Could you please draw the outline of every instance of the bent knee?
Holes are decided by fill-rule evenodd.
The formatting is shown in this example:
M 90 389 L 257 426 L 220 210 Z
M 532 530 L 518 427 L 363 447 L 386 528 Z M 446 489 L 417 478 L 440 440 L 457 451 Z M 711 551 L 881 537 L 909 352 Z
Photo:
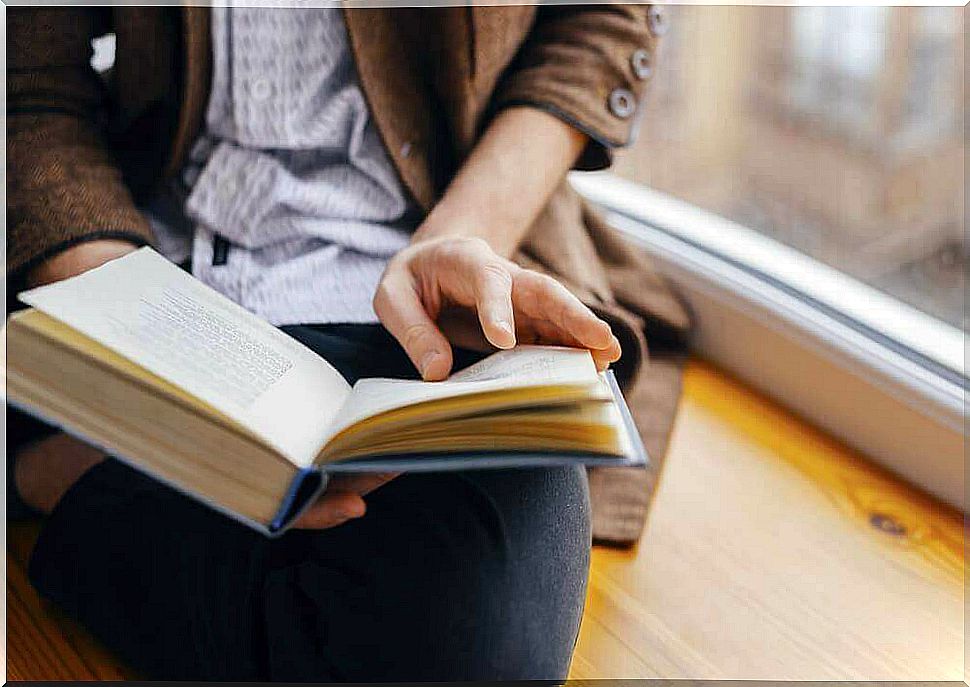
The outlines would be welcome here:
M 283 587 L 300 586 L 293 603 L 317 618 L 307 631 L 314 645 L 327 647 L 320 658 L 338 667 L 336 674 L 359 680 L 413 679 L 436 680 L 559 679 L 565 677 L 582 613 L 588 567 L 590 538 L 588 488 L 582 468 L 545 468 L 533 470 L 484 471 L 464 474 L 405 476 L 376 492 L 366 516 L 343 527 L 306 536 L 310 555 Z M 376 644 L 396 647 L 379 658 L 359 655 L 357 648 Z M 435 658 L 415 665 L 414 656 Z M 321 639 L 321 628 L 334 628 Z
M 585 469 L 580 466 L 525 469 L 477 473 L 474 478 L 500 513 L 512 554 L 542 548 L 544 559 L 559 558 L 570 558 L 588 549 L 590 544 L 590 510 L 588 486 Z

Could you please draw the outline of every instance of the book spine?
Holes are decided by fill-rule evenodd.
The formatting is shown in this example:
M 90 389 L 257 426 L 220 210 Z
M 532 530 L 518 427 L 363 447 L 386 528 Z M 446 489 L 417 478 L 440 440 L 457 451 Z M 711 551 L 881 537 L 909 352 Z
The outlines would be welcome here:
M 269 524 L 269 530 L 270 536 L 277 536 L 285 532 L 316 499 L 324 490 L 328 481 L 328 476 L 317 468 L 305 468 L 295 475 L 277 513 Z
M 633 449 L 635 453 L 634 457 L 638 463 L 645 465 L 650 465 L 650 459 L 644 446 L 640 435 L 618 383 L 612 370 L 605 371 L 605 377 L 612 392 Z

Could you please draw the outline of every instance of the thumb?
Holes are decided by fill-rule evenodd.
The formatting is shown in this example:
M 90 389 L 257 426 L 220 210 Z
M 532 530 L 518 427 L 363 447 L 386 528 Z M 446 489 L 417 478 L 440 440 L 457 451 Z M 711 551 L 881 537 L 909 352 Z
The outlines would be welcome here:
M 382 323 L 401 345 L 425 381 L 435 381 L 443 379 L 450 373 L 453 361 L 451 345 L 426 311 L 418 295 L 409 279 L 387 275 L 379 288 L 374 300 L 374 309 Z

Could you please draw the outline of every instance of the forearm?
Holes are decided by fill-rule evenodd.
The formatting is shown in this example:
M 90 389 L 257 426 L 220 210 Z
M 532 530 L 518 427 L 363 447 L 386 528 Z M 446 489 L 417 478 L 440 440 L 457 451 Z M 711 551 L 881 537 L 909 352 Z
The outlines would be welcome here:
M 513 254 L 530 226 L 582 151 L 587 141 L 585 135 L 556 117 L 534 108 L 516 107 L 503 111 L 495 118 L 438 203 L 414 236 L 415 242 L 436 238 L 474 237 L 484 239 L 496 253 L 505 257 Z

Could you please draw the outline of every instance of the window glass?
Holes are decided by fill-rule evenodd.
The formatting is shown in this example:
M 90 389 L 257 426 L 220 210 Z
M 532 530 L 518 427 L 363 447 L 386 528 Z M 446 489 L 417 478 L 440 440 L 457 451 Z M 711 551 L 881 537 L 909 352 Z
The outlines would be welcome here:
M 669 6 L 670 28 L 663 41 L 637 144 L 618 155 L 617 173 L 727 217 L 773 237 L 937 317 L 967 330 L 964 298 L 968 245 L 964 231 L 964 13 L 961 7 L 789 7 Z

